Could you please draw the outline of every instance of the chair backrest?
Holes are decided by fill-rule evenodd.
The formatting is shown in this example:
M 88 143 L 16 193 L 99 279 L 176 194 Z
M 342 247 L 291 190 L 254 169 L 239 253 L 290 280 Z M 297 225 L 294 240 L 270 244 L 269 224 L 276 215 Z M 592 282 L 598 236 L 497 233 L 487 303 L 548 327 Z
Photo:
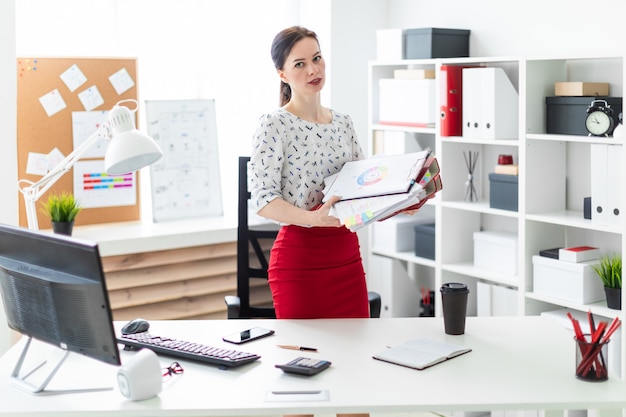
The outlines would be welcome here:
M 268 261 L 263 243 L 274 240 L 278 231 L 278 225 L 271 224 L 267 225 L 249 226 L 249 220 L 248 203 L 251 195 L 248 190 L 247 167 L 250 157 L 246 156 L 239 156 L 238 207 L 237 250 L 237 295 L 239 299 L 239 305 L 238 318 L 275 318 L 275 312 L 269 301 L 269 305 L 251 305 L 251 283 L 255 280 L 267 280 Z M 256 259 L 250 255 L 252 247 Z M 229 312 L 229 318 L 233 318 Z

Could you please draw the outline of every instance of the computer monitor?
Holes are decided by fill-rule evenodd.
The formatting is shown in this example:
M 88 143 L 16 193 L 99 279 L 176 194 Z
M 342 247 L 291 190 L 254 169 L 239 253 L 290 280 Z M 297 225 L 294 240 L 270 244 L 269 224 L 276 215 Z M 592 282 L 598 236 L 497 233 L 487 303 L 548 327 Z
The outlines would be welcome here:
M 107 289 L 97 244 L 65 236 L 0 224 L 0 290 L 9 327 L 29 338 L 12 375 L 14 382 L 32 392 L 41 392 L 70 352 L 76 352 L 112 365 L 121 365 L 119 350 L 115 336 Z M 65 354 L 51 374 L 41 386 L 31 386 L 20 374 L 20 366 L 33 338 L 64 349 Z

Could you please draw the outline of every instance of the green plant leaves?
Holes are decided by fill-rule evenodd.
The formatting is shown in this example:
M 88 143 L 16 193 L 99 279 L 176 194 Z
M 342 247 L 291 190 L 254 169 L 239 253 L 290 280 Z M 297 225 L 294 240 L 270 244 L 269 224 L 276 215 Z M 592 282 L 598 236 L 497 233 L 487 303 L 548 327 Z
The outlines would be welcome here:
M 620 255 L 614 255 L 612 256 L 606 256 L 602 258 L 599 265 L 593 265 L 592 267 L 602 280 L 605 287 L 614 288 L 621 288 L 622 284 L 622 259 Z
M 65 192 L 59 195 L 50 195 L 47 201 L 43 206 L 43 212 L 50 218 L 52 222 L 70 222 L 74 220 L 76 216 L 82 209 L 82 208 L 78 202 L 71 193 Z

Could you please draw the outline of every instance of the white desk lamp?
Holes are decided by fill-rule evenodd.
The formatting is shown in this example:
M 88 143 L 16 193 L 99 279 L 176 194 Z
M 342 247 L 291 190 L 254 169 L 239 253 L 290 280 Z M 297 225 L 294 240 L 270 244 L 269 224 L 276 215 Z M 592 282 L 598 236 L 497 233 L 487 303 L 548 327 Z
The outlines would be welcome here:
M 151 164 L 161 158 L 163 153 L 154 140 L 136 129 L 133 117 L 133 113 L 137 110 L 138 104 L 136 100 L 121 100 L 109 112 L 106 122 L 101 126 L 88 138 L 38 181 L 34 183 L 26 180 L 18 180 L 18 188 L 24 197 L 29 230 L 38 230 L 38 222 L 36 208 L 36 202 L 51 186 L 75 165 L 83 154 L 101 138 L 110 142 L 107 148 L 105 156 L 105 170 L 107 174 L 118 175 L 134 171 Z M 133 102 L 136 106 L 132 112 L 128 107 L 120 105 L 126 102 Z

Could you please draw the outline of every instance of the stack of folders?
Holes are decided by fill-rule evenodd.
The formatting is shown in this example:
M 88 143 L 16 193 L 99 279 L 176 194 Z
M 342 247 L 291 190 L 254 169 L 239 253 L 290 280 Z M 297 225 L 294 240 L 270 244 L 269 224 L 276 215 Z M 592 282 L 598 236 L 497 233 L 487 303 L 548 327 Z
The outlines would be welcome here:
M 419 209 L 442 188 L 438 160 L 428 151 L 422 151 L 402 155 L 378 156 L 363 160 L 347 162 L 339 173 L 327 179 L 324 201 L 334 195 L 342 198 L 331 209 L 330 214 L 339 218 L 342 223 L 353 232 L 375 221 L 381 221 L 408 210 L 414 211 Z

